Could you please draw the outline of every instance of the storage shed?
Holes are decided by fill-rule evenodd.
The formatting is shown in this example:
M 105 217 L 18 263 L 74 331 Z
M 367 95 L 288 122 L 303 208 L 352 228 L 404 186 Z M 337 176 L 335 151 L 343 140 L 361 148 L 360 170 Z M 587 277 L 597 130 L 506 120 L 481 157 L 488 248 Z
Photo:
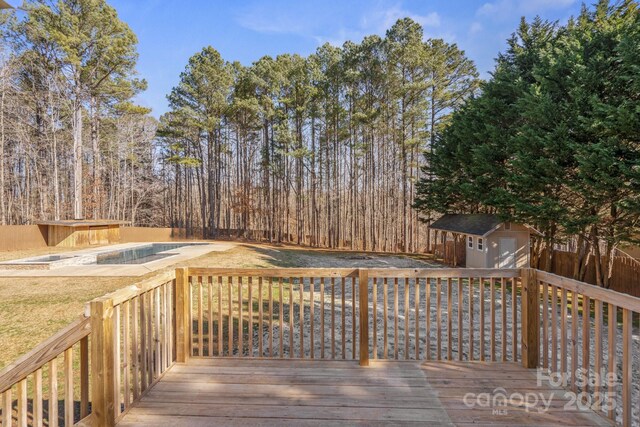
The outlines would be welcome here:
M 530 234 L 539 234 L 536 230 L 524 224 L 511 223 L 502 221 L 497 215 L 485 214 L 446 214 L 431 224 L 430 228 L 435 230 L 464 236 L 464 242 L 466 249 L 466 267 L 473 268 L 522 268 L 529 267 L 530 249 Z

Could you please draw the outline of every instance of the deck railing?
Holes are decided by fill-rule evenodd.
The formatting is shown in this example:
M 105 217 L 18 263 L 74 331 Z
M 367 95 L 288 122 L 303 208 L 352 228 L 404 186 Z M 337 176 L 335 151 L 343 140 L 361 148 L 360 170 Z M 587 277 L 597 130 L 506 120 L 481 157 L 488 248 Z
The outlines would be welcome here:
M 46 426 L 50 427 L 79 425 L 110 426 L 163 375 L 175 359 L 175 331 L 173 315 L 174 307 L 175 272 L 171 272 L 123 289 L 94 300 L 87 304 L 84 316 L 69 325 L 0 372 L 1 426 Z
M 92 341 L 91 354 L 93 421 L 97 421 L 97 425 L 111 426 L 127 411 L 133 402 L 139 400 L 162 376 L 167 369 L 173 365 L 175 358 L 174 344 L 175 336 L 174 310 L 175 306 L 175 274 L 172 272 L 115 292 L 90 302 L 87 307 L 91 320 Z
M 2 427 L 13 425 L 12 420 L 19 426 L 39 426 L 45 423 L 50 427 L 73 425 L 77 421 L 84 419 L 89 415 L 89 351 L 90 319 L 82 317 L 61 330 L 0 372 L 0 387 L 2 415 Z
M 225 356 L 330 359 L 359 359 L 361 364 L 367 364 L 369 359 L 484 360 L 518 360 L 518 342 L 519 270 L 425 269 L 190 269 L 184 275 L 192 303 L 191 320 L 194 326 L 185 352 L 191 357 L 216 357 Z
M 637 387 L 640 382 L 640 343 L 638 339 L 638 322 L 640 310 L 640 298 L 635 297 L 541 271 L 532 271 L 532 278 L 540 287 L 537 293 L 540 309 L 531 320 L 532 325 L 539 324 L 537 366 L 549 372 L 552 381 L 572 390 L 582 405 L 605 413 L 609 418 L 627 426 L 640 424 L 640 408 L 636 402 L 640 402 L 640 391 Z
M 633 335 L 635 313 L 640 313 L 640 299 L 535 270 L 449 269 L 227 269 L 182 268 L 89 302 L 84 316 L 0 373 L 2 427 L 34 425 L 114 425 L 175 362 L 185 362 L 192 358 L 227 357 L 319 359 L 353 359 L 366 367 L 371 359 L 418 360 L 518 361 L 528 368 L 541 368 L 540 372 L 576 392 L 578 402 L 603 413 L 623 426 L 640 420 L 631 403 L 640 399 L 640 392 L 634 389 L 634 358 L 640 353 Z M 61 400 L 57 383 L 64 383 Z M 64 367 L 58 370 L 58 358 Z

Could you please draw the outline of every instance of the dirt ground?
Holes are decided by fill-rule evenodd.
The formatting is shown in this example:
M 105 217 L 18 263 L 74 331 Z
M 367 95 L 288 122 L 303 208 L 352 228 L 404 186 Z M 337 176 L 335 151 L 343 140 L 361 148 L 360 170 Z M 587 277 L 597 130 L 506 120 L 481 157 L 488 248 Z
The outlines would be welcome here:
M 162 272 L 157 271 L 147 276 L 132 278 L 95 278 L 0 278 L 0 369 L 20 356 L 82 314 L 84 305 L 87 301 Z M 341 252 L 303 249 L 291 247 L 277 247 L 265 245 L 239 245 L 225 252 L 213 252 L 173 266 L 224 267 L 252 268 L 251 267 L 394 267 L 404 268 L 440 266 L 425 257 L 414 257 L 352 252 Z M 8 252 L 0 253 L 0 261 L 62 252 L 61 250 L 46 250 Z

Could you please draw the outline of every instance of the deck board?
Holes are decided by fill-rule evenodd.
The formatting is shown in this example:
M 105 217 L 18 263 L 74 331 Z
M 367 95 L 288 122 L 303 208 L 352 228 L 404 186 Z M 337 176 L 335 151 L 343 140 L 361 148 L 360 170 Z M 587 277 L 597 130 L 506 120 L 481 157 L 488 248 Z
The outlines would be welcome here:
M 453 423 L 459 426 L 472 425 L 545 426 L 608 426 L 613 425 L 609 420 L 590 410 L 581 410 L 564 407 L 572 401 L 566 390 L 550 384 L 543 380 L 538 384 L 536 371 L 526 369 L 515 363 L 467 362 L 424 362 L 421 367 L 426 374 L 429 383 L 435 391 Z M 505 406 L 485 407 L 478 405 L 469 406 L 466 402 L 478 402 L 467 393 L 495 395 L 498 388 L 506 395 L 517 397 Z M 526 404 L 520 404 L 519 395 L 531 395 L 529 408 Z M 533 396 L 540 400 L 536 406 Z M 542 401 L 543 397 L 548 404 L 546 408 Z
M 610 425 L 607 420 L 592 412 L 564 412 L 565 398 L 554 397 L 549 411 L 541 414 L 513 405 L 507 408 L 507 414 L 494 414 L 490 408 L 468 408 L 463 399 L 467 392 L 481 393 L 501 386 L 510 392 L 531 390 L 547 396 L 556 396 L 562 390 L 546 385 L 537 388 L 535 373 L 516 364 L 395 361 L 372 361 L 370 367 L 361 367 L 355 361 L 284 360 L 223 358 L 219 359 L 192 359 L 186 364 L 174 365 L 155 386 L 125 414 L 117 425 L 121 427 L 145 426 L 288 425 L 302 426 L 361 425 L 427 425 L 442 426 L 474 424 L 479 425 L 552 425 L 581 426 Z

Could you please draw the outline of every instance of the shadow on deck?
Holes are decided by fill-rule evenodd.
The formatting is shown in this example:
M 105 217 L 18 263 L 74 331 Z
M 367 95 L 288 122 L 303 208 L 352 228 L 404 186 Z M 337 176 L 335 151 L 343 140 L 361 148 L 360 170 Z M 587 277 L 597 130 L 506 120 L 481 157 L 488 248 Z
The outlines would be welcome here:
M 594 426 L 611 425 L 610 421 L 590 410 L 580 410 L 565 389 L 554 387 L 545 381 L 538 385 L 535 371 L 525 369 L 514 363 L 383 361 L 371 361 L 370 367 L 360 367 L 357 361 L 280 360 L 268 359 L 255 360 L 226 358 L 210 359 L 193 358 L 187 364 L 176 364 L 120 419 L 119 427 L 142 426 L 288 425 L 455 425 L 533 425 Z

